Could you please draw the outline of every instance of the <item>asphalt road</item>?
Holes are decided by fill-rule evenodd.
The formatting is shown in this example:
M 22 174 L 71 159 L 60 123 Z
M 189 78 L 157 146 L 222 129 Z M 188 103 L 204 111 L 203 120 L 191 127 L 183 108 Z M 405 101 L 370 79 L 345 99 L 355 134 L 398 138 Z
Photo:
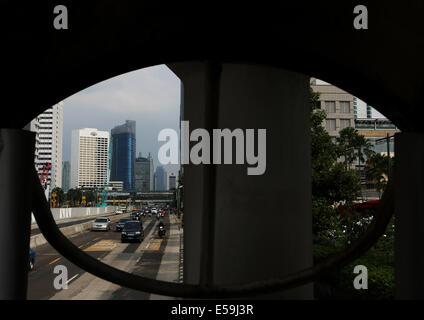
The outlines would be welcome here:
M 104 259 L 114 248 L 118 247 L 123 248 L 122 252 L 127 258 L 133 254 L 142 255 L 138 258 L 136 266 L 132 272 L 138 274 L 155 279 L 160 266 L 161 260 L 167 240 L 167 236 L 163 239 L 158 239 L 156 228 L 158 223 L 156 217 L 148 217 L 142 218 L 145 238 L 141 243 L 121 243 L 120 239 L 121 233 L 115 231 L 115 224 L 118 219 L 111 217 L 112 225 L 112 230 L 108 232 L 86 231 L 69 239 L 82 250 L 94 257 L 100 260 Z M 59 275 L 54 273 L 55 266 L 60 265 L 66 266 L 68 271 L 68 288 L 72 287 L 73 282 L 82 277 L 86 272 L 67 260 L 62 256 L 49 244 L 45 244 L 36 248 L 36 257 L 34 270 L 29 272 L 28 283 L 27 298 L 31 300 L 44 300 L 49 299 L 55 295 L 58 291 L 53 287 L 54 279 Z M 150 294 L 119 287 L 112 295 L 110 299 L 148 299 Z M 169 225 L 169 217 L 165 216 L 162 220 L 164 221 L 165 225 Z M 114 265 L 113 259 L 110 264 Z
M 95 216 L 88 217 L 90 218 L 71 220 L 73 221 L 60 222 L 60 220 L 56 222 L 58 228 L 61 228 L 77 224 L 80 224 L 86 222 L 91 221 L 99 217 L 108 217 L 110 218 L 116 215 L 117 214 L 113 213 L 111 214 L 107 214 Z M 31 229 L 31 236 L 39 234 L 41 232 L 39 228 L 37 227 Z

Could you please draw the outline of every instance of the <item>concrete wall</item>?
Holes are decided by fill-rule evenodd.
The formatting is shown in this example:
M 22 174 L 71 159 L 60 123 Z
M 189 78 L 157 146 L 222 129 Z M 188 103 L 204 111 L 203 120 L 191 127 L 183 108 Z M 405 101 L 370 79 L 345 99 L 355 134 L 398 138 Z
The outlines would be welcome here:
M 72 218 L 85 217 L 95 215 L 114 213 L 116 210 L 117 206 L 109 206 L 105 207 L 85 207 L 63 208 L 52 208 L 51 210 L 55 221 Z M 31 215 L 31 223 L 36 223 L 35 219 L 33 215 Z

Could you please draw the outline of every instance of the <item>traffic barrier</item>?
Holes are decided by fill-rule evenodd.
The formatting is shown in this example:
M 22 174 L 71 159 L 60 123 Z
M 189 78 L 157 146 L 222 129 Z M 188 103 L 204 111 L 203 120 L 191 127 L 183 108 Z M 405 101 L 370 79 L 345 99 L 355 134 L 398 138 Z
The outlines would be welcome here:
M 75 218 L 88 216 L 95 215 L 107 214 L 115 212 L 118 206 L 107 206 L 105 207 L 81 207 L 59 208 L 50 208 L 54 219 L 56 221 L 63 219 Z M 33 215 L 31 215 L 31 223 L 37 223 Z
M 90 230 L 92 225 L 92 221 L 82 223 L 73 225 L 61 228 L 60 229 L 64 236 L 69 237 L 79 233 Z M 30 237 L 30 247 L 33 248 L 44 244 L 47 243 L 47 242 L 42 233 L 38 234 Z M 114 217 L 119 218 L 119 217 L 127 215 L 129 213 L 125 213 L 123 214 L 114 216 Z

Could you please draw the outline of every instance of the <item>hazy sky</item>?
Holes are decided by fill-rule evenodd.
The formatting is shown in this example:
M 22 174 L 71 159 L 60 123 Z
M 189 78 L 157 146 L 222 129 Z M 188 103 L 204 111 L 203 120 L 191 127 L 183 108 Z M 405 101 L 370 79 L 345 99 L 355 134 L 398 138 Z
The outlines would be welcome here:
M 164 65 L 160 65 L 127 73 L 101 82 L 77 93 L 64 100 L 63 115 L 63 161 L 70 161 L 71 133 L 72 129 L 89 128 L 95 128 L 109 132 L 114 126 L 122 124 L 127 120 L 136 120 L 136 143 L 137 157 L 140 151 L 144 157 L 151 151 L 155 168 L 160 164 L 157 157 L 160 146 L 166 142 L 157 142 L 158 133 L 165 128 L 171 128 L 179 132 L 180 94 L 180 80 L 171 70 Z M 178 165 L 166 165 L 165 170 L 177 173 Z

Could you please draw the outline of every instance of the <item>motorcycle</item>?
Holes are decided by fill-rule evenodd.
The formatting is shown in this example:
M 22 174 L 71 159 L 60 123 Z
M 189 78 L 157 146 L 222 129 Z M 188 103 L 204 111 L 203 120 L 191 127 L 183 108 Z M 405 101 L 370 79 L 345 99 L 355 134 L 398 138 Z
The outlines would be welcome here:
M 158 234 L 160 238 L 163 238 L 164 237 L 166 233 L 166 229 L 165 226 L 160 225 L 158 230 Z

